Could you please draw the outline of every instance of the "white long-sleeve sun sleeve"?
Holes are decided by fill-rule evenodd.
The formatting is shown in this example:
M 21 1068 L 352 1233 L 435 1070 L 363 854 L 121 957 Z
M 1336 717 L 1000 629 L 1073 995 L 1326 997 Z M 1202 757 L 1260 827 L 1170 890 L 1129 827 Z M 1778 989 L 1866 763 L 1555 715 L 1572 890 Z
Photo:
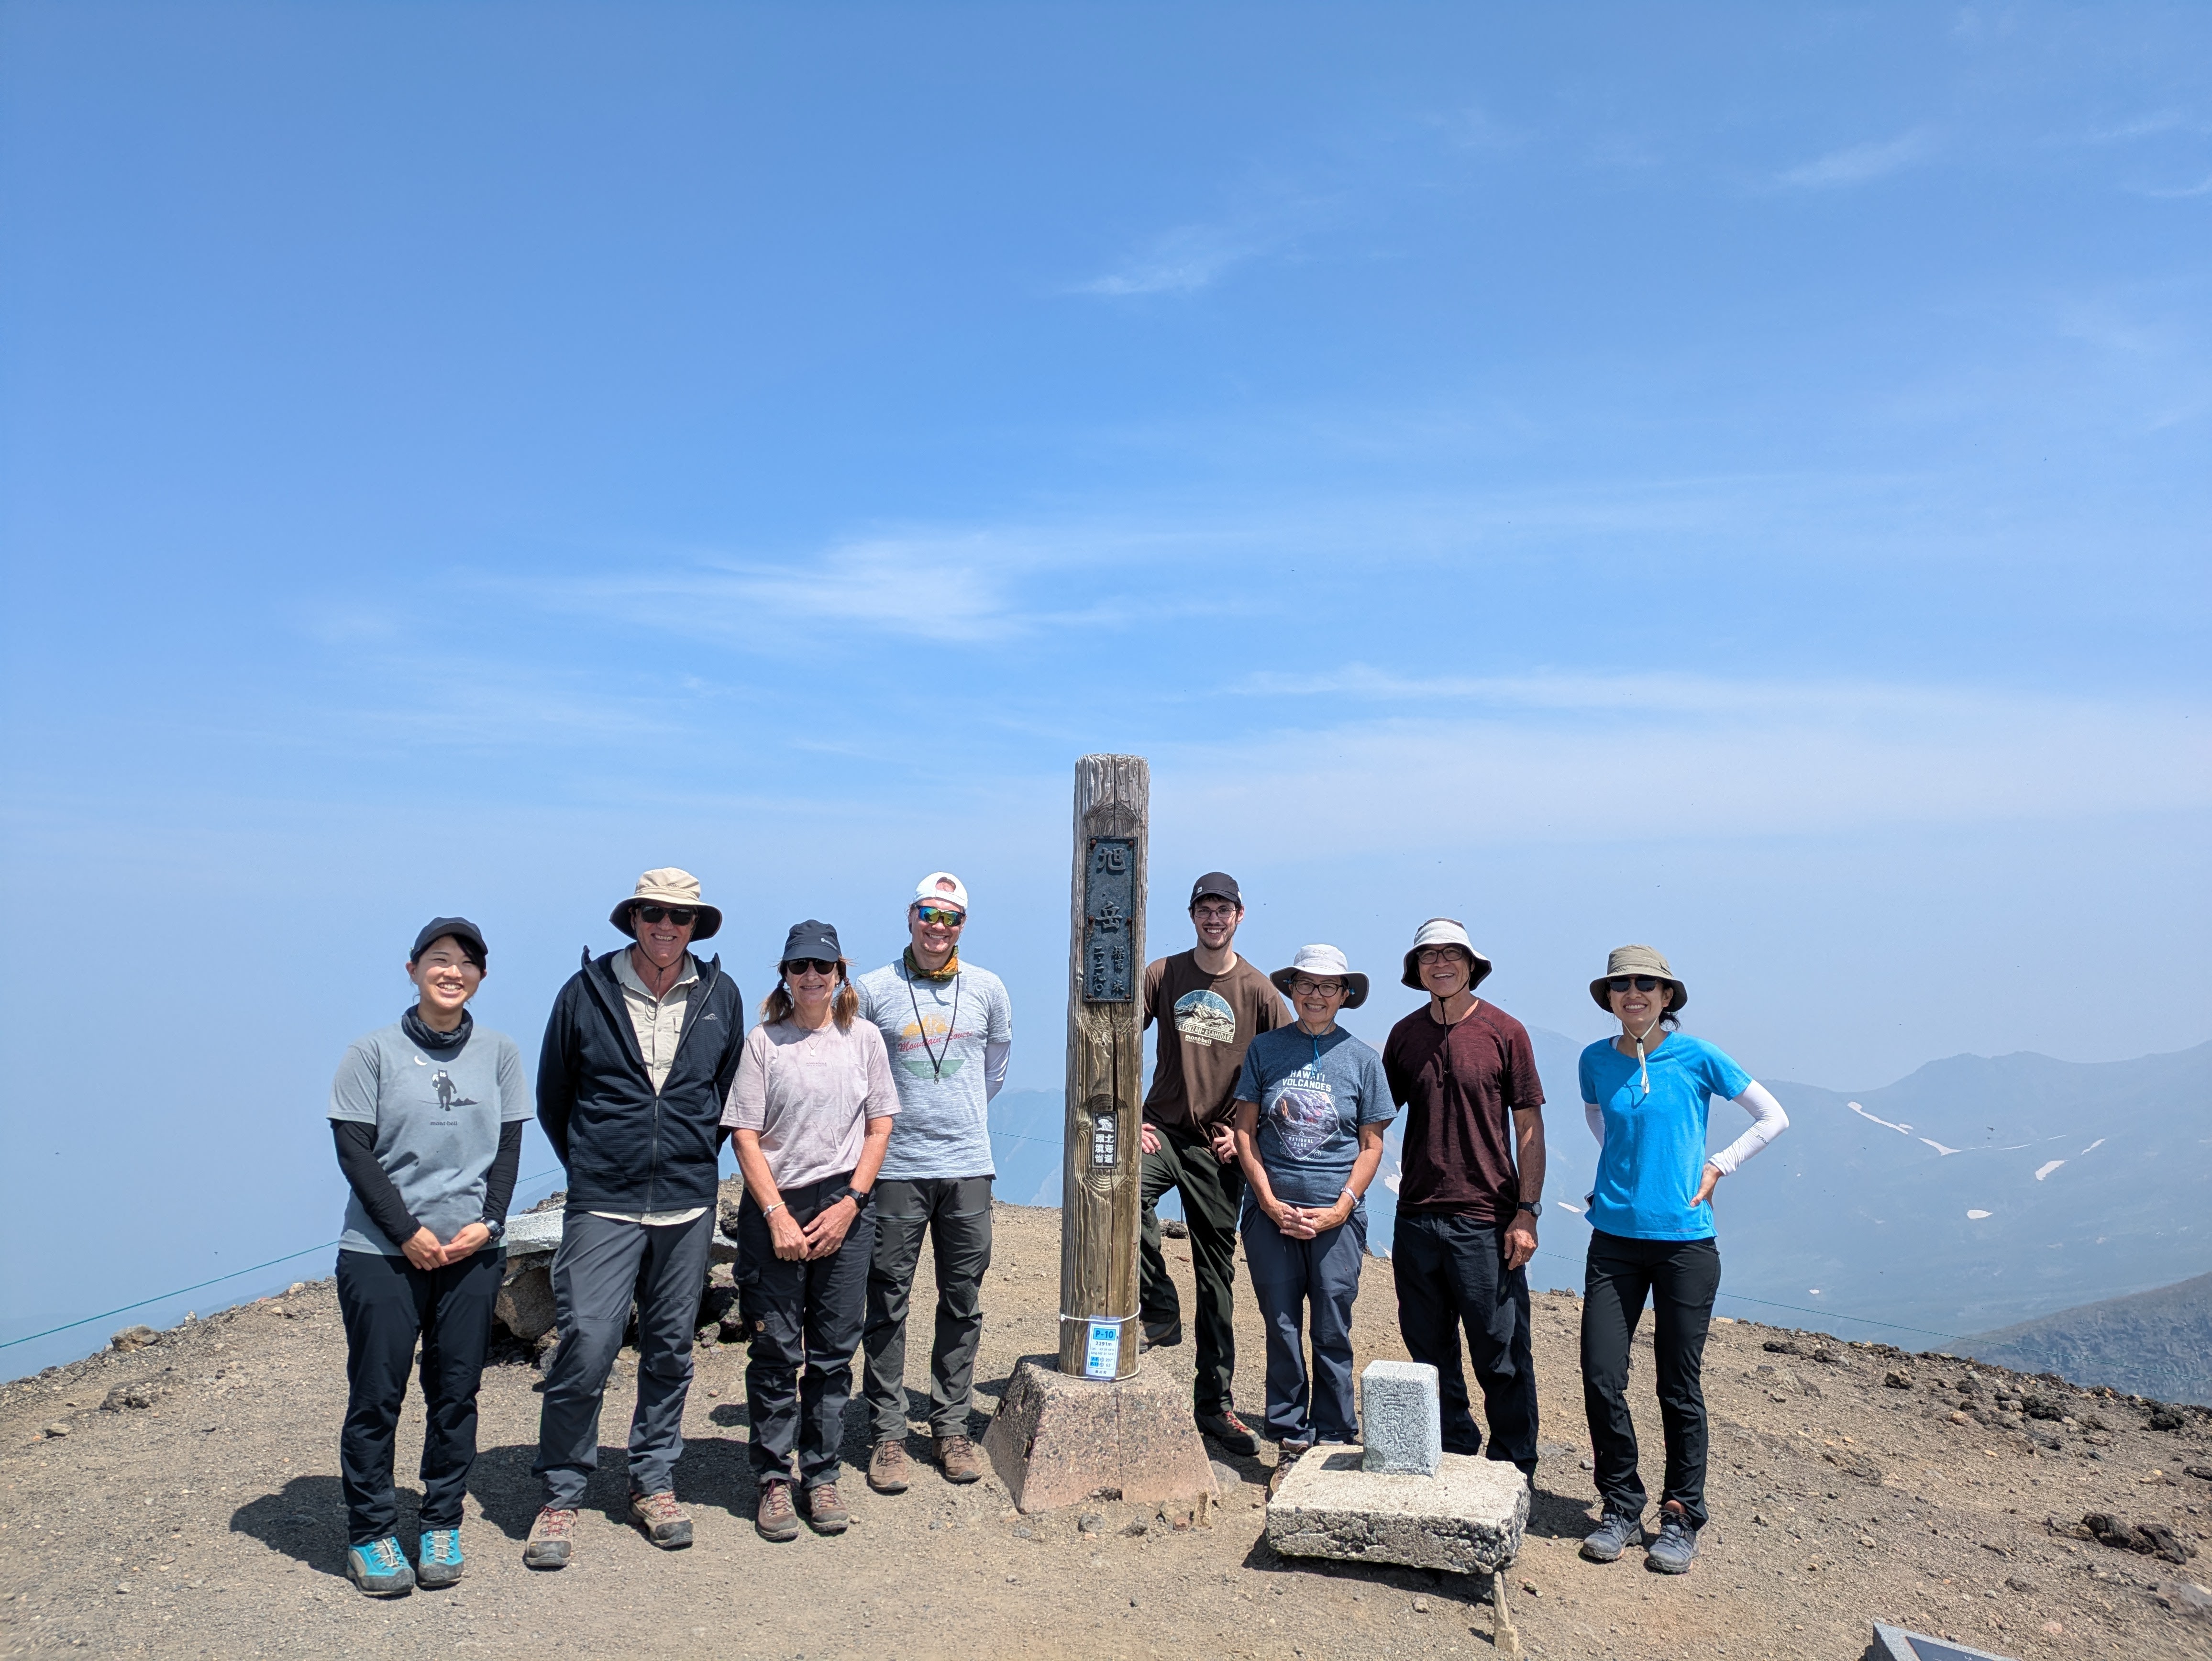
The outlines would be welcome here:
M 1788 1128 L 1789 1120 L 1780 1104 L 1762 1085 L 1753 1080 L 1733 1100 L 1752 1116 L 1753 1123 L 1741 1136 L 1721 1150 L 1708 1156 L 1708 1161 L 1724 1176 L 1733 1175 L 1741 1165 Z
M 1604 1123 L 1602 1111 L 1597 1104 L 1585 1102 L 1583 1105 L 1586 1123 L 1591 1134 L 1602 1151 L 1605 1140 Z
M 1005 1042 L 986 1043 L 984 1074 L 987 1102 L 995 1098 L 1006 1082 L 1011 1051 L 1011 1040 Z

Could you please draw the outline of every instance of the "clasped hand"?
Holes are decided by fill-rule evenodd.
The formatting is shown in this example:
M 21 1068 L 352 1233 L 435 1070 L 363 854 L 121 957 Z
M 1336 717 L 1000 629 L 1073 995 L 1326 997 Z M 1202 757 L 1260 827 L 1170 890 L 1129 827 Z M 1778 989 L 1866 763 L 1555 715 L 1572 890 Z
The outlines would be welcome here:
M 1302 1240 L 1316 1238 L 1319 1233 L 1342 1225 L 1350 1219 L 1353 1205 L 1347 1196 L 1340 1196 L 1337 1203 L 1326 1207 L 1302 1208 L 1273 1201 L 1266 1209 L 1267 1214 L 1285 1238 Z
M 415 1268 L 426 1271 L 465 1261 L 483 1248 L 490 1239 L 490 1231 L 479 1220 L 464 1226 L 449 1242 L 441 1243 L 434 1232 L 425 1225 L 403 1244 L 403 1253 Z
M 768 1218 L 776 1257 L 785 1261 L 817 1261 L 836 1254 L 858 1214 L 858 1203 L 848 1195 L 821 1210 L 803 1227 L 791 1214 L 787 1205 Z

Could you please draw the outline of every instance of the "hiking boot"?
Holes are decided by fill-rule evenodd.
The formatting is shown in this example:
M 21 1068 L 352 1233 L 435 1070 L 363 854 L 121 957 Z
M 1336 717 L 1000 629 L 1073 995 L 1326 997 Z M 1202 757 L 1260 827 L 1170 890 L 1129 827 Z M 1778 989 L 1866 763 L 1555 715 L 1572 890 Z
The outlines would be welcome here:
M 1689 1524 L 1685 1512 L 1677 1502 L 1669 1502 L 1662 1508 L 1658 1537 L 1647 1547 L 1645 1567 L 1653 1572 L 1669 1574 L 1686 1573 L 1697 1552 L 1698 1530 Z
M 787 1480 L 769 1479 L 760 1485 L 756 1518 L 756 1530 L 763 1539 L 781 1543 L 797 1538 L 799 1528 L 791 1496 L 791 1484 Z
M 965 1435 L 938 1436 L 934 1439 L 934 1455 L 946 1481 L 957 1484 L 969 1484 L 978 1481 L 983 1475 L 983 1463 L 972 1440 Z
M 1310 1450 L 1311 1443 L 1286 1440 L 1279 1443 L 1279 1456 L 1267 1483 L 1267 1493 L 1271 1497 L 1276 1494 L 1298 1459 Z
M 1231 1453 L 1244 1457 L 1256 1454 L 1258 1444 L 1255 1435 L 1236 1414 L 1232 1407 L 1224 1407 L 1218 1414 L 1194 1414 L 1195 1427 L 1205 1435 L 1211 1438 Z
M 416 1583 L 415 1573 L 401 1550 L 396 1536 L 385 1536 L 362 1545 L 349 1547 L 345 1556 L 345 1573 L 364 1594 L 374 1597 L 394 1597 L 411 1592 Z
M 1583 1539 L 1579 1554 L 1587 1561 L 1600 1563 L 1615 1562 L 1627 1545 L 1641 1543 L 1646 1536 L 1639 1518 L 1607 1506 L 1596 1530 Z
M 902 1439 L 878 1442 L 872 1450 L 866 1472 L 866 1481 L 870 1488 L 879 1494 L 894 1494 L 908 1491 L 911 1478 L 911 1463 Z
M 677 1506 L 671 1490 L 651 1494 L 632 1496 L 629 1508 L 631 1519 L 641 1529 L 651 1543 L 663 1549 L 678 1549 L 689 1547 L 694 1539 L 692 1520 Z
M 570 1560 L 574 1532 L 580 1515 L 576 1509 L 546 1506 L 541 1509 L 533 1521 L 526 1542 L 524 1561 L 527 1567 L 555 1570 L 565 1567 Z
M 1182 1341 L 1182 1331 L 1179 1319 L 1160 1323 L 1143 1324 L 1139 1354 L 1154 1347 L 1166 1348 L 1180 1345 Z
M 851 1518 L 839 1494 L 836 1484 L 833 1482 L 817 1485 L 807 1490 L 808 1519 L 816 1532 L 826 1535 L 842 1534 L 848 1527 Z
M 441 1589 L 455 1584 L 462 1578 L 464 1561 L 458 1528 L 424 1530 L 418 1537 L 416 1584 L 423 1589 Z

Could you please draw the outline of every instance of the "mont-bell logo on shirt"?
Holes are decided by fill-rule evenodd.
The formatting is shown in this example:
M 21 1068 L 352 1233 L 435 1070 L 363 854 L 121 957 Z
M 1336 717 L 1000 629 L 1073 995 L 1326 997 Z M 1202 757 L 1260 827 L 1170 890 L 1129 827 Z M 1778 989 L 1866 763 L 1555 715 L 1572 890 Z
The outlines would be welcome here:
M 433 1074 L 429 1082 L 438 1097 L 440 1110 L 449 1112 L 460 1106 L 477 1104 L 475 1099 L 460 1095 L 456 1086 L 444 1069 L 440 1069 Z

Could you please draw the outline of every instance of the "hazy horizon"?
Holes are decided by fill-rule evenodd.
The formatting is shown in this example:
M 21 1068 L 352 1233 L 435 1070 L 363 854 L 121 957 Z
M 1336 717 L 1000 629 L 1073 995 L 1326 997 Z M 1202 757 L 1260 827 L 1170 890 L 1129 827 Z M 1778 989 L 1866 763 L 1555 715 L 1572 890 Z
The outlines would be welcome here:
M 0 636 L 5 659 L 0 891 L 17 937 L 0 969 L 0 1311 L 83 1312 L 337 1232 L 325 1095 L 344 1045 L 398 1013 L 404 947 L 431 914 L 472 916 L 492 946 L 479 1017 L 533 1050 L 551 995 L 641 869 L 684 865 L 731 917 L 717 946 L 754 1002 L 790 922 L 828 917 L 863 963 L 888 959 L 915 878 L 949 867 L 975 895 L 969 950 L 1013 989 L 1018 1086 L 1059 1087 L 1073 761 L 1095 751 L 1152 761 L 1152 952 L 1184 946 L 1183 885 L 1216 867 L 1244 882 L 1249 955 L 1272 969 L 1309 940 L 1340 945 L 1395 1008 L 1395 962 L 1424 916 L 1459 916 L 1498 966 L 1485 992 L 1531 1025 L 1596 1036 L 1586 983 L 1625 940 L 1660 946 L 1692 988 L 1689 1023 L 1760 1075 L 1862 1092 L 1956 1053 L 2118 1061 L 2203 1042 L 2212 801 L 2206 528 L 2212 520 L 2212 15 L 2197 9 L 1446 8 L 393 7 L 324 4 L 0 8 Z

